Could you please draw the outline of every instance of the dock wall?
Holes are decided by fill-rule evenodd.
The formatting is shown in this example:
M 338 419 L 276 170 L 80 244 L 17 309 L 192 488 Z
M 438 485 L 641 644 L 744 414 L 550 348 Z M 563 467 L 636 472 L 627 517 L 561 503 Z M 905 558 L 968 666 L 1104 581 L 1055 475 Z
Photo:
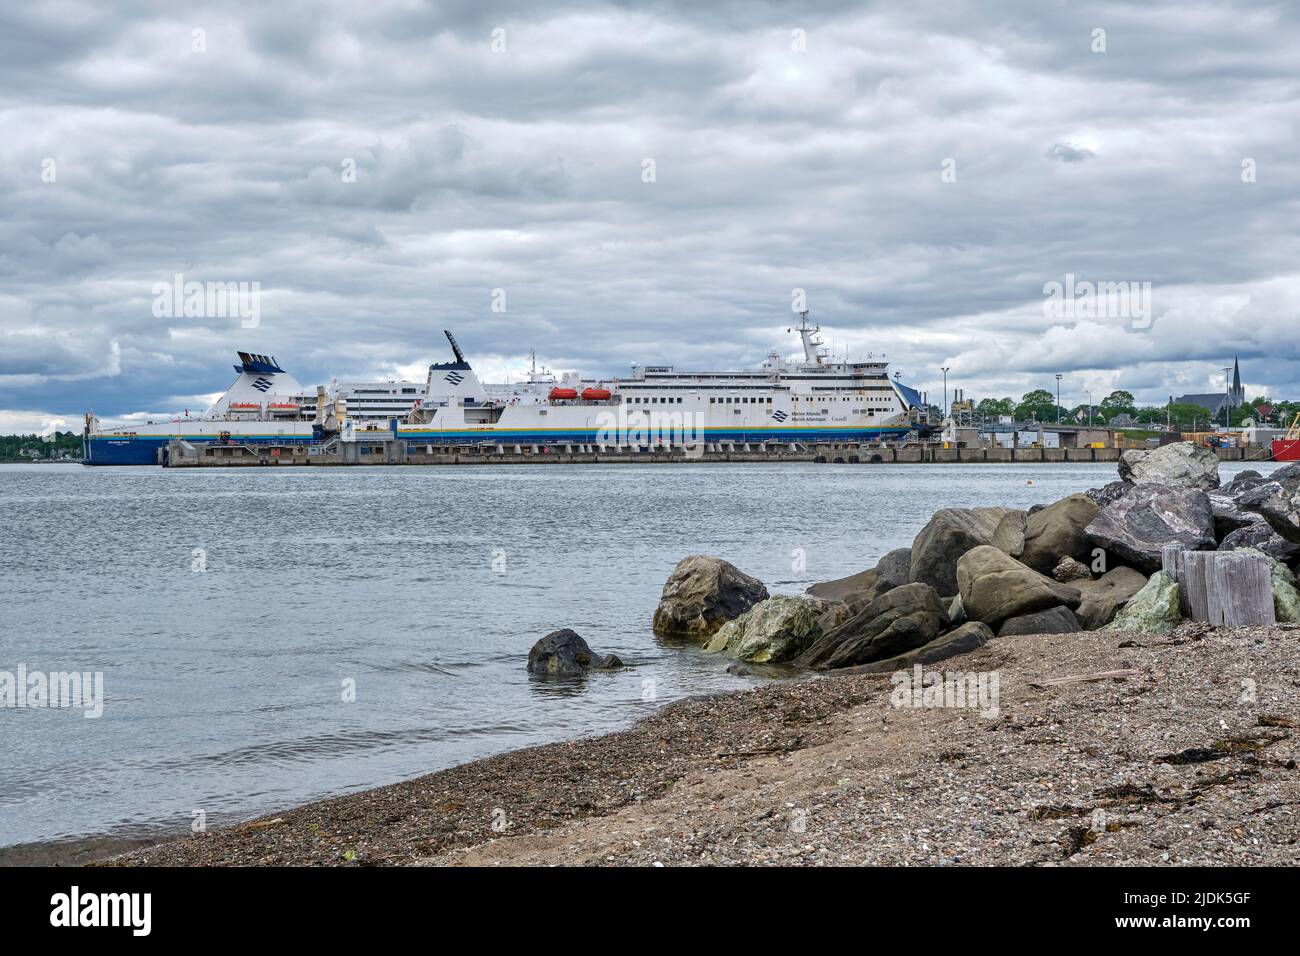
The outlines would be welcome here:
M 174 443 L 168 448 L 168 467 L 287 467 L 373 465 L 571 464 L 584 463 L 609 464 L 707 462 L 777 462 L 798 461 L 853 464 L 1024 463 L 1042 464 L 1094 462 L 1116 462 L 1123 450 L 1115 448 L 970 448 L 909 445 L 896 447 L 852 444 L 782 444 L 710 443 L 689 452 L 681 447 L 621 447 L 574 444 L 551 445 L 484 444 L 465 446 L 413 444 L 403 440 L 336 442 L 318 446 L 186 445 Z M 1251 457 L 1250 449 L 1217 449 L 1220 460 L 1231 461 Z

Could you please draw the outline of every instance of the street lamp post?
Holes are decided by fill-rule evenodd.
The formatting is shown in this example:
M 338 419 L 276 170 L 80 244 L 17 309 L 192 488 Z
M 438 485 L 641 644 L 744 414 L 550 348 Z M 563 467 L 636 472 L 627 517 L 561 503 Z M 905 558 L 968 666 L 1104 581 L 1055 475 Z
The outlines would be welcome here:
M 1055 377 L 1057 385 L 1057 392 L 1056 401 L 1058 417 L 1057 421 L 1059 425 L 1061 421 L 1060 396 L 1060 384 L 1062 377 L 1062 373 L 1056 373 Z
M 1092 391 L 1087 389 L 1088 401 L 1088 420 L 1089 426 L 1091 429 L 1093 422 L 1093 412 Z
M 950 369 L 950 367 L 941 367 L 941 371 L 943 375 L 944 403 L 944 415 L 945 421 L 949 416 L 948 392 L 946 382 L 946 377 L 947 373 Z
M 1233 367 L 1225 367 L 1225 389 L 1224 422 L 1225 432 L 1230 427 L 1231 385 L 1230 373 Z

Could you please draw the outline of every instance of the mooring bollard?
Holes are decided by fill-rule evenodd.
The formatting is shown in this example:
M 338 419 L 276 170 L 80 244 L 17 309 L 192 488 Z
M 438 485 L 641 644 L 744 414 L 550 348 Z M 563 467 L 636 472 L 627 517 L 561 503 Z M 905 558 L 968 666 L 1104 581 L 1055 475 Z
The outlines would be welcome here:
M 1265 557 L 1234 551 L 1190 551 L 1179 545 L 1170 545 L 1162 549 L 1162 568 L 1176 578 L 1179 588 L 1179 599 L 1182 614 L 1191 619 L 1226 627 L 1276 623 L 1269 562 Z

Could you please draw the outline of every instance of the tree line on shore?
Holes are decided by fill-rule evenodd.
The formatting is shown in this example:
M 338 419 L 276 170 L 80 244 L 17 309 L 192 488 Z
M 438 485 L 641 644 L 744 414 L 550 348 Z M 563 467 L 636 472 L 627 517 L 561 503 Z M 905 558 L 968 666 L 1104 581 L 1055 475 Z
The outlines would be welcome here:
M 1215 418 L 1211 410 L 1197 404 L 1175 402 L 1157 406 L 1139 406 L 1131 392 L 1116 389 L 1090 408 L 1086 403 L 1072 407 L 1057 405 L 1054 395 L 1046 389 L 1035 389 L 1023 395 L 1019 401 L 1011 397 L 982 399 L 973 405 L 974 413 L 987 421 L 1009 416 L 1018 422 L 1089 422 L 1090 416 L 1093 424 L 1108 424 L 1123 415 L 1137 423 L 1157 429 L 1167 426 L 1180 431 L 1209 430 L 1215 424 L 1223 424 L 1222 414 Z M 1240 426 L 1247 422 L 1288 425 L 1300 411 L 1300 402 L 1276 401 L 1262 395 L 1229 410 L 1229 425 Z
M 0 436 L 0 461 L 9 462 L 35 460 L 56 460 L 67 457 L 81 458 L 82 452 L 81 436 L 73 431 L 62 432 L 56 431 L 47 436 L 33 434 Z

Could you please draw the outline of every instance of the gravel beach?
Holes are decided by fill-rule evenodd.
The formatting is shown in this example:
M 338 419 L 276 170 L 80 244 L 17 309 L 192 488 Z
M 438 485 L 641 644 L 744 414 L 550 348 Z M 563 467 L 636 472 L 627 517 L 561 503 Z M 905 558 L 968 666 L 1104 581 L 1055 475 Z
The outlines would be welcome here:
M 1300 860 L 1300 783 L 1296 737 L 1300 723 L 1300 629 L 1284 626 L 1220 630 L 1187 623 L 1167 637 L 1096 632 L 1002 638 L 927 670 L 975 672 L 997 680 L 997 708 L 899 706 L 890 675 L 839 675 L 772 683 L 754 691 L 671 704 L 625 732 L 505 753 L 399 784 L 284 811 L 248 823 L 142 849 L 105 861 L 110 865 L 1016 865 L 1287 865 Z

